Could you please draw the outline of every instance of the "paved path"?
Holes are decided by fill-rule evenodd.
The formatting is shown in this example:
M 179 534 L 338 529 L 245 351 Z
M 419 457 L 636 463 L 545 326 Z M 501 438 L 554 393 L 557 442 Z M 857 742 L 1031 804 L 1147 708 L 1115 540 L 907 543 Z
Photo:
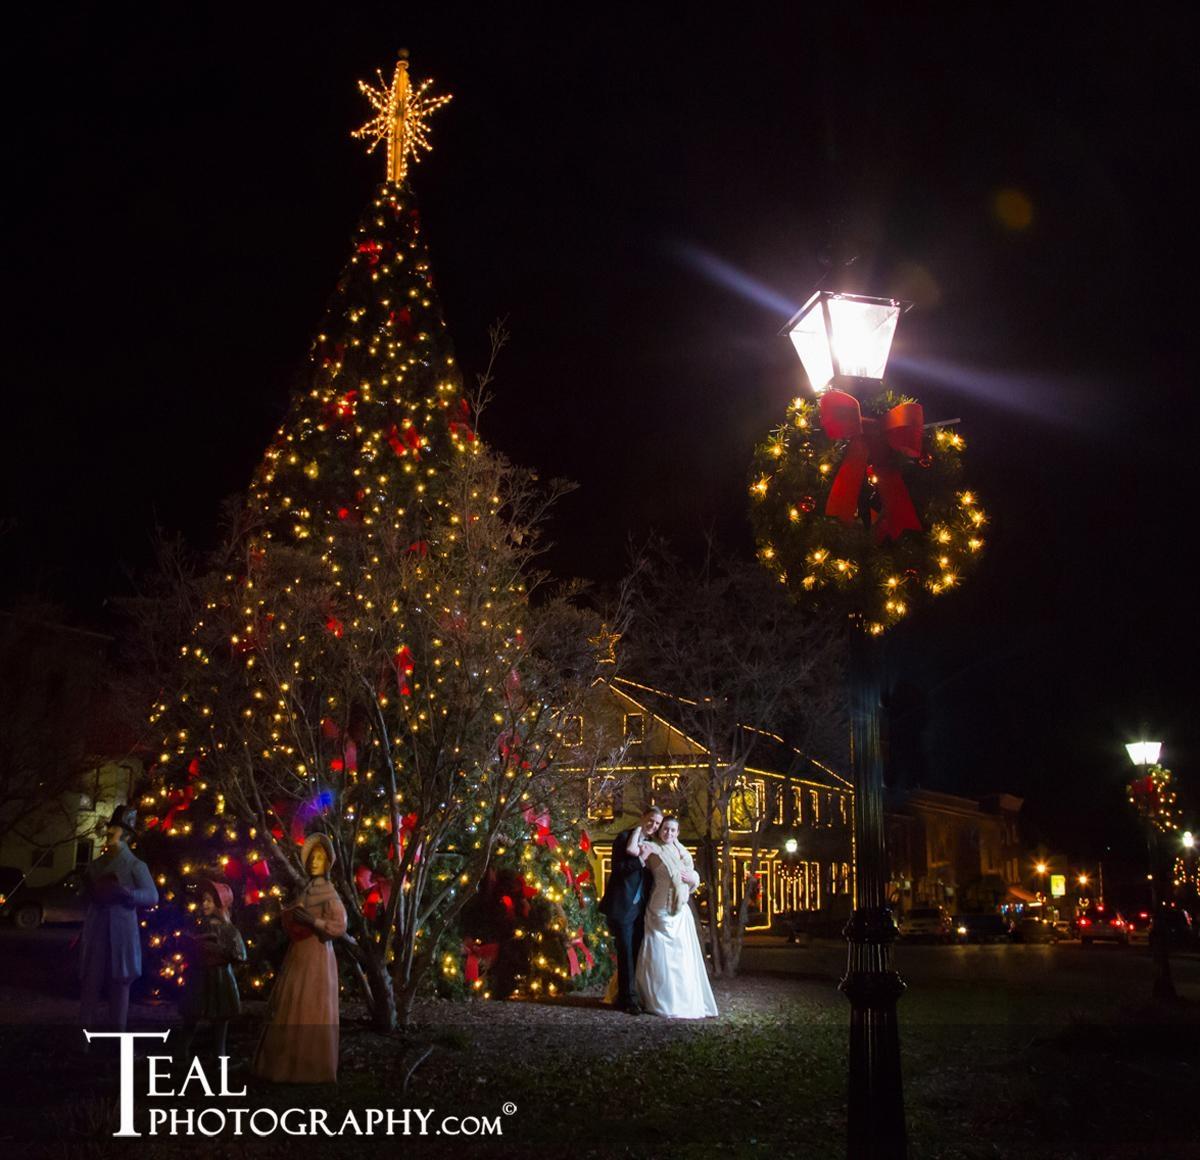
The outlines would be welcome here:
M 1086 1014 L 1096 1017 L 1149 1000 L 1154 968 L 1148 948 L 1101 944 L 1085 947 L 1074 941 L 1054 945 L 1004 944 L 949 946 L 903 943 L 896 948 L 897 969 L 909 987 L 903 1002 L 904 1017 L 953 1021 L 957 1016 L 956 998 L 971 996 L 971 1020 L 990 1019 L 1000 1022 L 1057 1020 L 1065 1015 Z M 835 985 L 845 970 L 845 946 L 833 940 L 814 940 L 810 946 L 790 946 L 783 939 L 755 938 L 748 944 L 743 957 L 744 971 L 791 975 Z M 1171 965 L 1176 988 L 1183 997 L 1200 1002 L 1200 953 L 1172 954 Z

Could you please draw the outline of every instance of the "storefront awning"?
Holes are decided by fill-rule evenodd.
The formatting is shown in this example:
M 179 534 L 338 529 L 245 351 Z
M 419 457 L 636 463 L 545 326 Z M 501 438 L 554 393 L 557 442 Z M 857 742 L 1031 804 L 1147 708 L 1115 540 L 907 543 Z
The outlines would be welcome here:
M 1008 885 L 1006 893 L 1006 901 L 1030 903 L 1038 901 L 1036 895 L 1018 886 L 1012 885 Z

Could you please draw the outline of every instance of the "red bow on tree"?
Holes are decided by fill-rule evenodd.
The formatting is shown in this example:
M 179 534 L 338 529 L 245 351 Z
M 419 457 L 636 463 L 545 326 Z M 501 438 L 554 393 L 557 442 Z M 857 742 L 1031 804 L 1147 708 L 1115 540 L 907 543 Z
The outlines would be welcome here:
M 357 746 L 355 741 L 336 721 L 329 717 L 324 717 L 321 723 L 322 732 L 325 738 L 335 741 L 340 742 L 341 754 L 330 760 L 330 768 L 337 772 L 350 771 L 357 772 Z
M 452 437 L 463 439 L 468 442 L 473 442 L 476 437 L 471 424 L 470 406 L 465 398 L 459 398 L 457 410 L 457 417 L 451 418 L 448 423 L 449 429 Z
M 539 814 L 535 814 L 533 807 L 527 807 L 523 812 L 524 819 L 534 830 L 534 844 L 546 846 L 549 851 L 558 848 L 558 841 L 551 831 L 550 826 L 550 819 L 548 810 L 544 810 Z
M 413 675 L 415 668 L 415 658 L 408 646 L 404 645 L 394 654 L 392 663 L 396 672 L 399 695 L 411 697 L 412 693 L 408 678 Z
M 493 966 L 499 955 L 500 947 L 499 943 L 485 943 L 477 939 L 463 941 L 463 951 L 465 956 L 464 977 L 468 983 L 473 983 L 481 977 L 481 968 L 485 970 Z
M 915 458 L 922 452 L 923 408 L 917 403 L 900 403 L 879 419 L 863 418 L 858 400 L 843 391 L 831 390 L 822 396 L 819 404 L 822 427 L 830 439 L 850 441 L 829 495 L 825 514 L 851 523 L 857 518 L 861 486 L 870 470 L 881 501 L 881 511 L 872 515 L 874 536 L 879 541 L 898 538 L 905 530 L 920 531 L 921 525 L 896 462 L 896 454 Z
M 584 954 L 587 965 L 586 969 L 590 971 L 595 965 L 594 956 L 586 944 L 584 936 L 584 930 L 580 926 L 574 938 L 568 942 L 567 953 L 571 978 L 577 976 L 581 971 L 576 947 Z
M 384 244 L 375 240 L 369 240 L 358 245 L 357 249 L 359 253 L 368 254 L 367 261 L 370 266 L 374 266 L 378 264 L 381 256 L 384 251 Z
M 415 458 L 420 459 L 421 437 L 415 426 L 409 425 L 401 431 L 394 423 L 390 429 L 388 436 L 388 442 L 394 452 L 399 458 L 411 453 Z

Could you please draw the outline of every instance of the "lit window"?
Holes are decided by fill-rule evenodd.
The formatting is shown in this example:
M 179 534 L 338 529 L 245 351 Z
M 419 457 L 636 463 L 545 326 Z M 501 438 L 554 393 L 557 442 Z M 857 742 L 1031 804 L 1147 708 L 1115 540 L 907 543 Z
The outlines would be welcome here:
M 645 716 L 641 713 L 627 713 L 624 717 L 624 734 L 626 741 L 634 743 L 643 741 L 645 736 Z
M 569 747 L 580 746 L 583 742 L 583 717 L 580 715 L 566 716 L 563 721 L 562 739 L 564 746 Z
M 762 781 L 741 779 L 731 794 L 729 808 L 729 821 L 731 830 L 754 831 L 763 813 L 763 802 L 765 787 Z
M 588 818 L 594 821 L 613 821 L 617 812 L 618 783 L 615 779 L 603 777 L 588 778 Z
M 668 810 L 673 810 L 679 807 L 681 796 L 681 780 L 679 774 L 654 774 L 651 779 L 652 803 Z

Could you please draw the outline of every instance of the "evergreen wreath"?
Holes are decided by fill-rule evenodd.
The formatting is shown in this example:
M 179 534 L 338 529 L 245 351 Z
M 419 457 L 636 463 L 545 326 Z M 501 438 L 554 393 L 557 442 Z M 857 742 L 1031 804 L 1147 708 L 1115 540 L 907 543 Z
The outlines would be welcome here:
M 751 481 L 752 517 L 759 557 L 796 595 L 809 598 L 819 607 L 855 618 L 870 635 L 879 635 L 927 600 L 956 588 L 977 563 L 982 551 L 987 518 L 975 493 L 961 487 L 963 437 L 946 425 L 924 429 L 922 408 L 915 400 L 883 391 L 862 404 L 845 392 L 830 390 L 816 400 L 797 398 L 789 405 L 786 421 L 755 449 Z

